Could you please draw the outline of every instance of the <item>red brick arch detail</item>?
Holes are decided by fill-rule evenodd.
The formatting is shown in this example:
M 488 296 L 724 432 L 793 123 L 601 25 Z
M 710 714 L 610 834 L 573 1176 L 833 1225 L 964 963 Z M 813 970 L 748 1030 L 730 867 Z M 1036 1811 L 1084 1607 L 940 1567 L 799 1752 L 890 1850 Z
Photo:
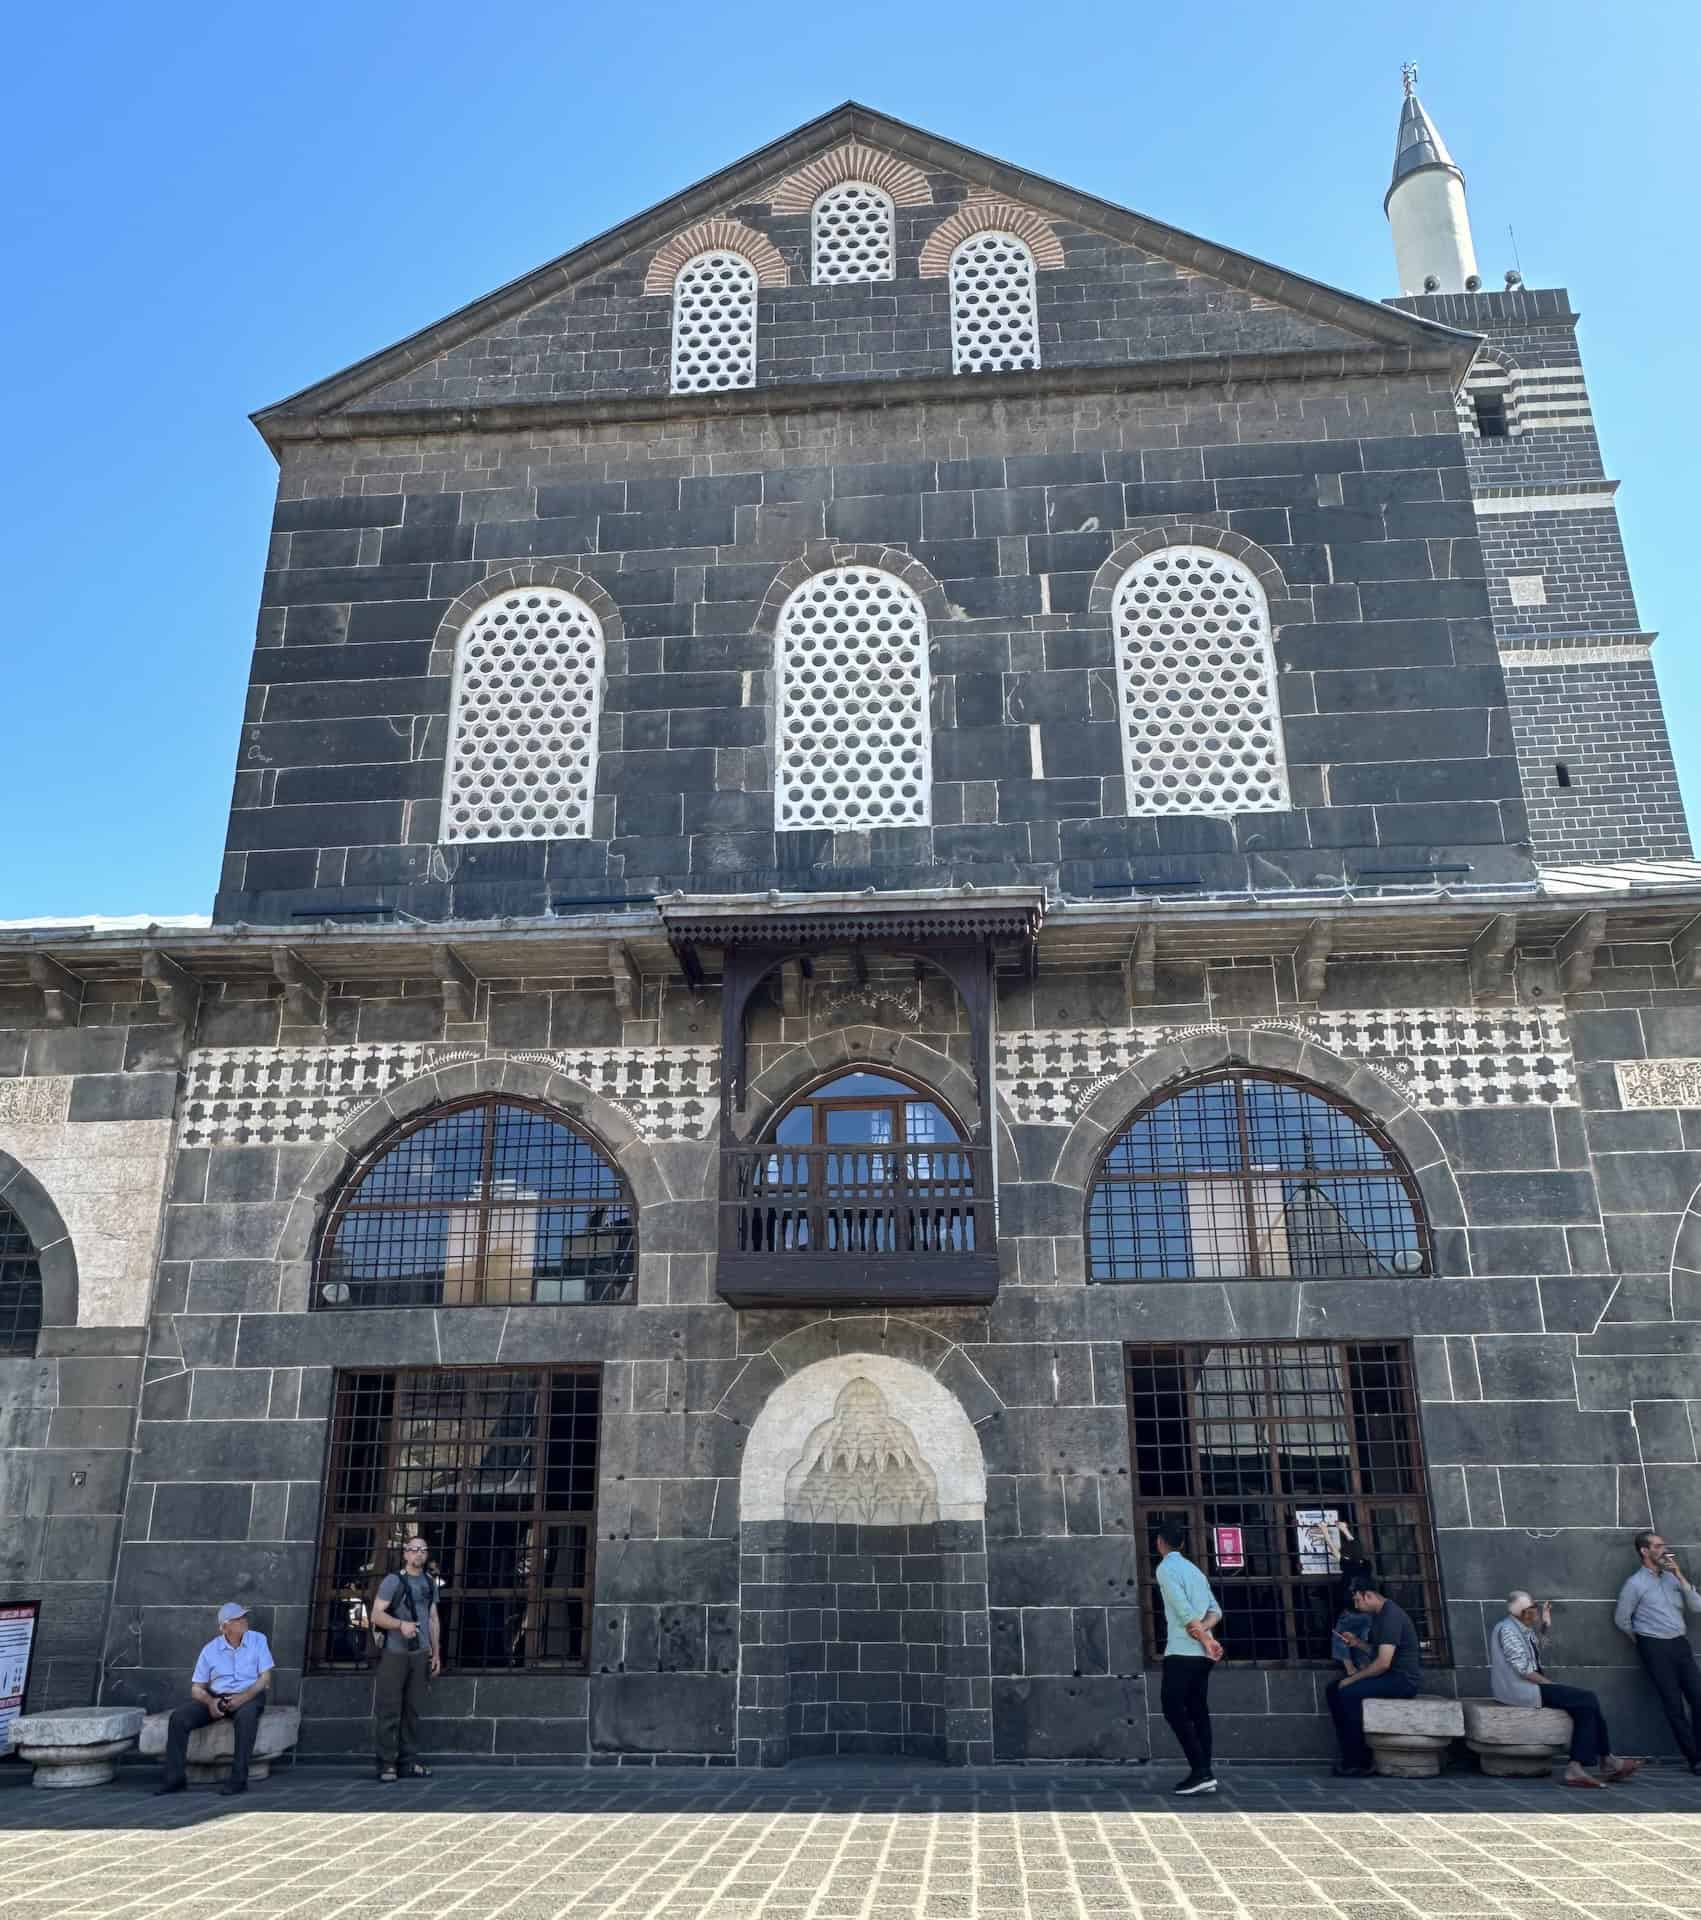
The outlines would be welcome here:
M 926 177 L 913 165 L 895 156 L 853 141 L 835 148 L 787 176 L 775 189 L 769 205 L 775 214 L 795 215 L 810 212 L 819 196 L 832 187 L 848 181 L 857 181 L 883 189 L 897 208 L 932 204 L 932 193 Z
M 1291 597 L 1282 569 L 1268 551 L 1240 534 L 1212 525 L 1182 523 L 1153 528 L 1133 534 L 1121 541 L 1097 570 L 1089 594 L 1089 612 L 1109 612 L 1124 576 L 1137 561 L 1166 546 L 1195 546 L 1217 550 L 1240 563 L 1256 577 L 1270 603 Z
M 1063 247 L 1049 221 L 1033 210 L 1012 201 L 991 198 L 971 200 L 941 221 L 929 236 L 920 253 L 918 272 L 923 277 L 945 276 L 953 252 L 961 242 L 980 232 L 995 231 L 1013 234 L 1028 246 L 1038 270 L 1061 268 L 1065 264 Z
M 777 633 L 779 614 L 792 593 L 814 575 L 836 567 L 856 566 L 882 570 L 905 582 L 919 597 L 931 632 L 938 623 L 952 619 L 952 611 L 941 584 L 925 565 L 900 549 L 862 543 L 825 541 L 808 543 L 803 556 L 778 569 L 753 623 L 753 632 L 771 637 Z
M 741 255 L 756 272 L 759 287 L 782 287 L 789 284 L 789 273 L 783 257 L 766 237 L 739 221 L 712 219 L 696 223 L 664 243 L 653 257 L 645 277 L 643 290 L 646 295 L 670 295 L 679 270 L 690 260 L 707 252 L 726 251 Z

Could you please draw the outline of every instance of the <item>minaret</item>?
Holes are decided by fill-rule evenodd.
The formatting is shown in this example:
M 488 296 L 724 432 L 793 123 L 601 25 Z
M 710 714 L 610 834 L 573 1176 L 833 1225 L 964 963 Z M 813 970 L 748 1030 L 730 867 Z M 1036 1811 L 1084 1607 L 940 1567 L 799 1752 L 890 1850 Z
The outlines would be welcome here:
M 1416 94 L 1417 67 L 1409 62 L 1402 68 L 1405 96 L 1399 123 L 1392 179 L 1384 203 L 1393 238 L 1401 294 L 1474 292 L 1480 286 L 1465 196 L 1464 177 Z

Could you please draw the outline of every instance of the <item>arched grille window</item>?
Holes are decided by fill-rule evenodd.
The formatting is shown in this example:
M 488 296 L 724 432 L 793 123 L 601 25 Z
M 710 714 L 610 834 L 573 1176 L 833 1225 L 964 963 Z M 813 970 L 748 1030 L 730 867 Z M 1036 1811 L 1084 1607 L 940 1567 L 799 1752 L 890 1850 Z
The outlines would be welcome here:
M 1177 545 L 1161 548 L 1137 561 L 1118 586 L 1113 614 L 1129 814 L 1228 814 L 1286 809 L 1290 805 L 1268 607 L 1258 578 L 1240 562 L 1212 548 Z
M 1415 1183 L 1395 1148 L 1363 1118 L 1316 1090 L 1289 1080 L 1234 1071 L 1193 1082 L 1141 1109 L 1111 1144 L 1090 1197 L 1087 1224 L 1090 1279 L 1111 1282 L 1208 1277 L 1367 1278 L 1430 1273 L 1429 1246 Z
M 820 571 L 794 590 L 782 608 L 778 624 L 777 826 L 782 830 L 914 825 L 929 822 L 931 773 L 928 703 L 927 619 L 919 598 L 906 583 L 879 568 L 847 566 Z
M 598 733 L 605 678 L 605 649 L 601 624 L 583 600 L 560 588 L 530 587 L 503 592 L 478 609 L 461 634 L 457 647 L 441 833 L 444 842 L 500 841 L 588 837 L 591 831 Z
M 0 1200 L 0 1356 L 34 1356 L 42 1321 L 43 1297 L 38 1252 L 20 1218 Z
M 931 1096 L 887 1074 L 859 1068 L 841 1075 L 790 1105 L 774 1125 L 767 1144 L 745 1159 L 746 1191 L 739 1195 L 740 1228 L 737 1251 L 858 1254 L 973 1253 L 977 1243 L 977 1204 L 970 1149 L 956 1120 Z
M 1034 368 L 1040 365 L 1034 258 L 1027 244 L 1011 233 L 984 230 L 961 242 L 951 255 L 949 271 L 954 372 L 968 372 Z
M 758 275 L 755 268 L 739 254 L 722 250 L 697 255 L 680 269 L 674 284 L 673 313 L 672 387 L 675 392 L 717 391 L 753 386 L 755 378 Z
M 428 1115 L 386 1146 L 343 1192 L 323 1232 L 313 1305 L 331 1309 L 611 1302 L 630 1298 L 636 1266 L 634 1211 L 621 1178 L 596 1144 L 545 1110 L 504 1098 L 479 1098 Z
M 894 213 L 892 200 L 882 188 L 851 180 L 831 188 L 816 201 L 812 213 L 813 253 L 812 280 L 817 284 L 892 279 L 894 272 Z

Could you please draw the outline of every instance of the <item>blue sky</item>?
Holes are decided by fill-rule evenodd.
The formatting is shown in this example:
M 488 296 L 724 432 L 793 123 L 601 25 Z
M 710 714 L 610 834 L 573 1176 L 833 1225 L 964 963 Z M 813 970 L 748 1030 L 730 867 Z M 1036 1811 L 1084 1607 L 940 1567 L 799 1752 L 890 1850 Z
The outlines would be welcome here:
M 161 9 L 95 3 L 24 10 L 10 32 L 2 132 L 11 205 L 9 296 L 0 309 L 9 447 L 0 465 L 0 538 L 14 616 L 0 757 L 0 916 L 205 912 L 215 887 L 276 472 L 246 415 L 453 309 L 849 97 L 1328 282 L 1381 298 L 1395 291 L 1382 202 L 1398 113 L 1400 60 L 1420 61 L 1422 94 L 1468 176 L 1478 256 L 1490 286 L 1517 255 L 1529 284 L 1571 288 L 1609 474 L 1625 481 L 1619 500 L 1643 624 L 1664 635 L 1655 654 L 1691 807 L 1701 800 L 1701 672 L 1689 640 L 1696 542 L 1688 500 L 1697 432 L 1693 6 L 1641 4 L 1619 16 L 1577 0 L 1398 7 L 1247 0 L 1163 10 L 1132 4 L 762 4 L 487 7 L 315 0 Z

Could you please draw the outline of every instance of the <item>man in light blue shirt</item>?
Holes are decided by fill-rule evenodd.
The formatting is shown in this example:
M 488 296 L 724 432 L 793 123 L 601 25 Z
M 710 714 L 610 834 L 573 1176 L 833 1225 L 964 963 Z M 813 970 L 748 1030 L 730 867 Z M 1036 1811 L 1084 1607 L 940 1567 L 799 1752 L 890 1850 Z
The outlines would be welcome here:
M 1693 1773 L 1701 1773 L 1701 1675 L 1687 1633 L 1687 1614 L 1701 1612 L 1701 1598 L 1660 1534 L 1648 1530 L 1635 1534 L 1633 1543 L 1642 1565 L 1622 1585 L 1614 1615 L 1615 1626 L 1634 1641 L 1640 1660 L 1655 1689 L 1678 1746 Z
M 1218 1784 L 1213 1771 L 1213 1739 L 1207 1698 L 1210 1673 L 1223 1652 L 1212 1631 L 1222 1616 L 1205 1575 L 1181 1550 L 1185 1543 L 1177 1524 L 1168 1523 L 1154 1535 L 1155 1578 L 1162 1598 L 1166 1623 L 1161 1702 L 1164 1716 L 1182 1748 L 1191 1771 L 1171 1791 L 1180 1797 L 1216 1791 Z
M 247 1791 L 247 1776 L 259 1724 L 273 1676 L 273 1661 L 265 1635 L 249 1627 L 247 1605 L 232 1601 L 221 1606 L 218 1616 L 219 1634 L 202 1648 L 191 1681 L 192 1700 L 172 1712 L 158 1795 L 171 1794 L 185 1790 L 188 1742 L 192 1732 L 217 1721 L 230 1720 L 234 1727 L 234 1756 L 230 1776 L 219 1792 L 228 1797 Z

